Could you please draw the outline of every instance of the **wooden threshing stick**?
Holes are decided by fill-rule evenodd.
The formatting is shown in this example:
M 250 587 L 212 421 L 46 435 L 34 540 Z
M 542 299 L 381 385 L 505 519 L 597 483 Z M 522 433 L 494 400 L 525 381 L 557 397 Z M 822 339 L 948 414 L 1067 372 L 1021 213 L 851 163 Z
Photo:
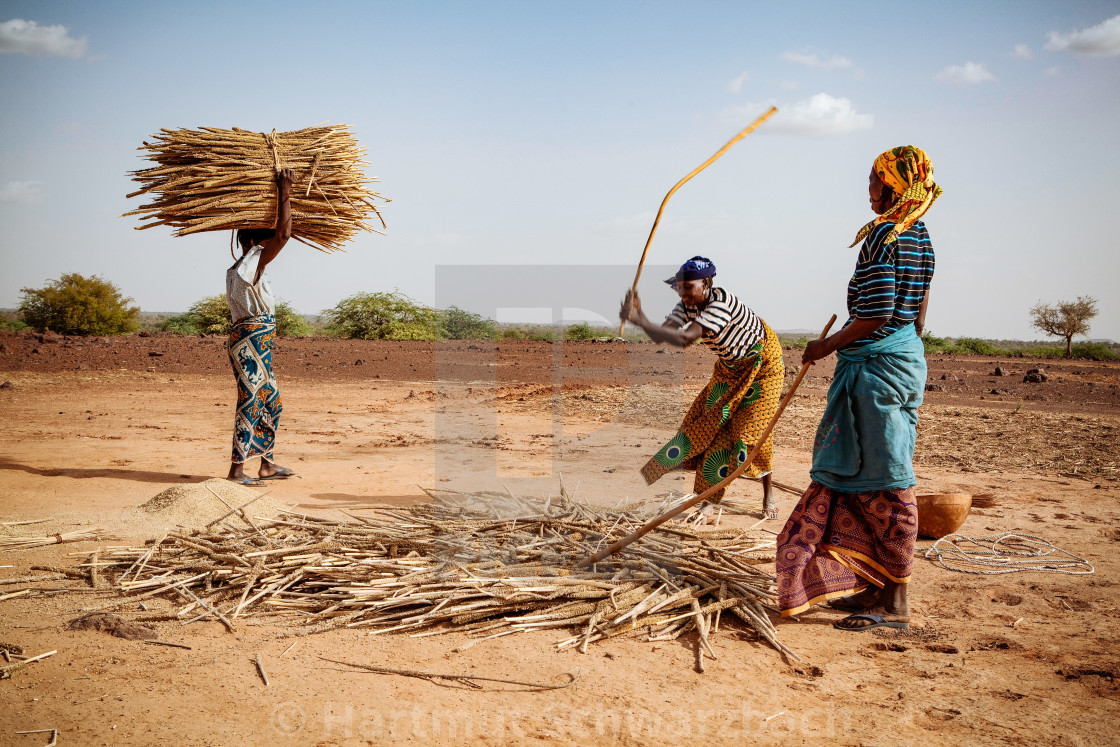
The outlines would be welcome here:
M 708 498 L 712 494 L 728 486 L 744 472 L 752 463 L 762 445 L 771 433 L 779 418 L 790 401 L 810 366 L 802 365 L 789 391 L 779 404 L 778 408 L 746 458 L 735 470 L 720 482 L 694 497 L 650 521 L 637 530 L 604 549 L 576 563 L 576 569 L 588 567 L 619 551 L 640 538 L 650 531 Z M 818 340 L 825 338 L 837 318 L 834 314 L 824 328 Z
M 632 289 L 636 292 L 643 265 L 663 211 L 667 202 L 674 193 L 689 180 L 723 155 L 735 144 L 754 130 L 777 111 L 776 106 L 772 106 L 753 122 L 737 134 L 730 140 L 717 152 L 675 184 L 665 197 L 660 206 L 643 251 L 636 273 Z M 622 336 L 625 326 L 624 319 L 620 324 L 618 335 Z

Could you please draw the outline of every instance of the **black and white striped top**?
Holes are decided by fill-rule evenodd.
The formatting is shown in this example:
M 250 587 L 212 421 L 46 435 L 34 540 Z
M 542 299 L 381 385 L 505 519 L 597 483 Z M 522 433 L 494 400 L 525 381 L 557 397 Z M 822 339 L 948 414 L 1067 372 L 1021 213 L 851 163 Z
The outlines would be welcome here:
M 714 287 L 710 291 L 708 304 L 701 310 L 695 307 L 687 307 L 680 301 L 666 319 L 683 327 L 694 321 L 704 329 L 700 341 L 725 361 L 738 361 L 745 357 L 752 347 L 765 337 L 765 328 L 762 319 L 736 297 L 722 288 Z
M 867 236 L 862 246 L 853 275 L 848 285 L 847 304 L 851 319 L 884 319 L 886 324 L 866 337 L 851 343 L 844 349 L 854 349 L 886 337 L 915 321 L 934 274 L 935 257 L 928 231 L 923 222 L 918 221 L 893 242 L 884 242 L 894 223 L 883 223 Z

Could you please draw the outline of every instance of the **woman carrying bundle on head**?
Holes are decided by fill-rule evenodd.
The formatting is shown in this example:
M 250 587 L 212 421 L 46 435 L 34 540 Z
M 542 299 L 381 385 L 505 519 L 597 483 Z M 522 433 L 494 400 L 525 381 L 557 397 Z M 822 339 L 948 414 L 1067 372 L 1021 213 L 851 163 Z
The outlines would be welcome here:
M 259 480 L 285 478 L 294 474 L 290 469 L 277 465 L 273 460 L 274 442 L 282 407 L 278 389 L 272 368 L 271 350 L 276 331 L 275 302 L 264 270 L 284 247 L 292 233 L 290 198 L 292 171 L 286 168 L 277 174 L 278 204 L 276 229 L 242 229 L 237 231 L 237 240 L 243 254 L 226 272 L 226 295 L 234 325 L 228 341 L 228 352 L 237 382 L 238 399 L 235 420 L 231 464 L 227 479 L 245 485 L 260 485 Z M 244 463 L 256 456 L 262 457 L 257 479 L 244 472 Z
M 776 335 L 763 320 L 734 295 L 712 283 L 717 269 L 708 258 L 696 256 L 684 263 L 673 278 L 664 281 L 676 290 L 680 301 L 661 325 L 653 323 L 643 314 L 636 290 L 627 292 L 619 317 L 640 327 L 653 341 L 685 347 L 699 341 L 718 355 L 710 381 L 698 395 L 675 436 L 640 470 L 649 485 L 672 470 L 695 470 L 693 491 L 698 494 L 721 481 L 744 461 L 776 411 L 784 380 L 783 351 Z M 769 435 L 744 475 L 762 477 L 764 515 L 769 519 L 777 519 L 771 484 L 774 439 Z M 713 504 L 722 500 L 725 489 L 712 495 Z
M 926 373 L 922 333 L 934 268 L 934 254 L 922 217 L 943 191 L 933 181 L 933 166 L 922 149 L 904 145 L 877 156 L 868 181 L 871 207 L 878 216 L 859 231 L 853 244 L 863 241 L 848 289 L 849 320 L 838 333 L 808 344 L 803 355 L 803 366 L 837 352 L 838 358 L 824 414 L 815 436 L 810 483 L 779 536 L 776 563 L 779 603 L 783 616 L 795 615 L 822 601 L 851 614 L 834 625 L 841 630 L 860 631 L 882 626 L 905 628 L 909 626 L 908 587 L 917 532 L 917 513 L 912 462 L 916 435 L 917 411 L 922 402 Z

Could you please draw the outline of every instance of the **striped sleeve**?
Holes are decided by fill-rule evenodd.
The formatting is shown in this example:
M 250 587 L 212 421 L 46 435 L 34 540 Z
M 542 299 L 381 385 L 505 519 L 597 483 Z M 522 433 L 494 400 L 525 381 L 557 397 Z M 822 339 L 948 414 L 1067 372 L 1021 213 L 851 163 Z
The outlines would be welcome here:
M 896 295 L 896 274 L 894 260 L 894 253 L 897 246 L 896 242 L 887 242 L 883 240 L 894 224 L 885 223 L 880 225 L 873 234 L 869 236 L 861 250 L 854 274 L 849 285 L 849 294 L 852 300 L 848 308 L 853 317 L 861 319 L 890 319 L 894 316 Z
M 684 327 L 688 325 L 690 321 L 686 313 L 685 308 L 682 302 L 678 302 L 666 318 L 665 322 L 675 322 L 679 327 Z

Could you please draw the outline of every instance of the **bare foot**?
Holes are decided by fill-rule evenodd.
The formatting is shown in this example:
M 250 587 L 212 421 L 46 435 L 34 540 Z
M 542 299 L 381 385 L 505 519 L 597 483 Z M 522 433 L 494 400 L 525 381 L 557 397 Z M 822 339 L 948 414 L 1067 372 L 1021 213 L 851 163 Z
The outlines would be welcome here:
M 879 604 L 880 594 L 878 587 L 869 587 L 852 596 L 845 597 L 832 600 L 826 604 L 833 609 L 850 612 L 861 612 L 872 608 Z
M 773 521 L 778 519 L 778 509 L 772 493 L 772 473 L 767 473 L 762 476 L 763 492 L 764 492 L 763 501 L 763 516 L 768 521 Z
M 227 476 L 226 479 L 237 484 L 248 486 L 258 486 L 263 484 L 258 480 L 247 475 L 244 471 L 243 464 L 233 463 Z
M 262 479 L 278 479 L 290 477 L 295 475 L 294 471 L 263 458 L 262 457 L 260 469 L 258 475 Z

